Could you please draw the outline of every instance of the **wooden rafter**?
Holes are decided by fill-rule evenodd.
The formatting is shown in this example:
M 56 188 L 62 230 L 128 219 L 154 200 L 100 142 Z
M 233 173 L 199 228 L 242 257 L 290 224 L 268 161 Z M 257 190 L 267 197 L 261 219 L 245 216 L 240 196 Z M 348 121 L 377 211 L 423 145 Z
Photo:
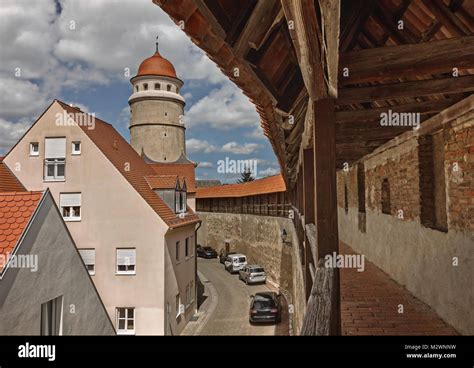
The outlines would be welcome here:
M 414 44 L 384 47 L 353 51 L 341 55 L 340 72 L 340 85 L 355 84 L 390 79 L 412 77 L 422 74 L 428 75 L 445 72 L 451 72 L 455 66 L 458 70 L 474 68 L 474 36 L 467 36 L 457 38 Z M 349 77 L 343 76 L 344 67 L 349 69 Z
M 309 95 L 312 100 L 317 100 L 328 96 L 328 92 L 326 86 L 323 65 L 321 61 L 321 37 L 320 26 L 318 22 L 315 5 L 313 0 L 298 0 L 290 1 L 282 0 L 282 6 L 288 25 L 288 27 L 298 59 L 304 82 Z
M 370 109 L 357 110 L 341 111 L 336 112 L 336 122 L 341 124 L 354 122 L 371 121 L 380 118 L 380 114 L 385 113 L 389 110 L 398 113 L 405 113 L 409 112 L 414 113 L 420 113 L 421 116 L 437 113 L 457 102 L 457 99 L 446 98 L 448 99 L 436 100 L 431 100 L 422 102 L 418 102 L 399 105 L 382 107 Z
M 474 74 L 469 76 L 455 77 L 436 79 L 387 84 L 380 84 L 371 86 L 346 88 L 339 89 L 339 93 L 337 103 L 343 105 L 361 102 L 366 102 L 409 97 L 414 97 L 438 95 L 456 93 L 469 92 L 474 91 Z

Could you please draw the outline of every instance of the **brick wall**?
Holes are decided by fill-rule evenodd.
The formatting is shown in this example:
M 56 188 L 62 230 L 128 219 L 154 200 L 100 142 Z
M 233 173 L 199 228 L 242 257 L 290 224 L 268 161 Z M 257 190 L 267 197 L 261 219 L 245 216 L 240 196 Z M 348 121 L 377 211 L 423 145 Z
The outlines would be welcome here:
M 446 321 L 462 333 L 474 334 L 474 289 L 471 284 L 474 277 L 474 261 L 472 256 L 474 247 L 474 111 L 471 110 L 458 118 L 446 123 L 441 131 L 433 132 L 433 137 L 414 136 L 375 155 L 369 155 L 361 160 L 365 168 L 365 191 L 366 213 L 362 218 L 359 212 L 357 164 L 350 166 L 348 171 L 341 170 L 337 173 L 339 230 L 340 239 L 365 256 L 418 298 L 428 304 Z M 390 190 L 390 214 L 382 213 L 382 181 L 388 179 Z M 346 214 L 344 199 L 345 185 L 347 187 L 348 210 Z M 440 221 L 446 225 L 436 226 Z M 363 217 L 364 227 L 360 224 Z

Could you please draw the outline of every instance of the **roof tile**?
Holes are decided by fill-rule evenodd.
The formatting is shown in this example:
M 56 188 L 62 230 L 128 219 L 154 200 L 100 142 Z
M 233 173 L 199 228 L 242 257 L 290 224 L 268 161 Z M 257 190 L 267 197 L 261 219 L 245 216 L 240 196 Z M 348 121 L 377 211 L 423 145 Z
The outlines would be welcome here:
M 13 251 L 21 235 L 24 231 L 37 207 L 43 194 L 42 192 L 24 192 L 20 193 L 14 192 L 10 192 L 6 193 L 1 193 L 0 198 L 0 255 L 5 257 Z M 32 204 L 27 208 L 22 207 L 18 204 L 26 199 Z M 3 269 L 3 264 L 0 264 L 0 273 Z
M 197 188 L 196 198 L 212 198 L 235 197 L 240 197 L 272 193 L 285 192 L 286 190 L 286 186 L 283 178 L 281 174 L 270 176 L 262 179 L 258 179 L 253 181 L 240 184 L 232 184 L 208 187 Z

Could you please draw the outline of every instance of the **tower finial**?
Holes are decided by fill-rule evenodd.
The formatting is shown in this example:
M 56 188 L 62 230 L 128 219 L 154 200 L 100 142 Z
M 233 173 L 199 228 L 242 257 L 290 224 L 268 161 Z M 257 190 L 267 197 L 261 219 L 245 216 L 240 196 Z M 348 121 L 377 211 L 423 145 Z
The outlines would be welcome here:
M 158 53 L 159 38 L 159 35 L 157 35 L 156 38 L 156 53 Z

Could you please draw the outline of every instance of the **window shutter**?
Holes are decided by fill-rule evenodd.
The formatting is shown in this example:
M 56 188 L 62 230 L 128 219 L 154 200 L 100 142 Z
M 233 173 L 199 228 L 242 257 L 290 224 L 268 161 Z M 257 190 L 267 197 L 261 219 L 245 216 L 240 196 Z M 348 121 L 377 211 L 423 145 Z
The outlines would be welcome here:
M 83 262 L 87 265 L 95 265 L 95 249 L 79 249 L 79 252 L 83 260 Z
M 136 263 L 136 249 L 117 249 L 117 265 L 135 265 Z
M 46 138 L 45 141 L 45 157 L 46 159 L 55 158 L 65 158 L 66 156 L 66 138 Z
M 60 206 L 63 207 L 72 207 L 81 206 L 81 193 L 68 193 L 66 194 L 60 194 Z

